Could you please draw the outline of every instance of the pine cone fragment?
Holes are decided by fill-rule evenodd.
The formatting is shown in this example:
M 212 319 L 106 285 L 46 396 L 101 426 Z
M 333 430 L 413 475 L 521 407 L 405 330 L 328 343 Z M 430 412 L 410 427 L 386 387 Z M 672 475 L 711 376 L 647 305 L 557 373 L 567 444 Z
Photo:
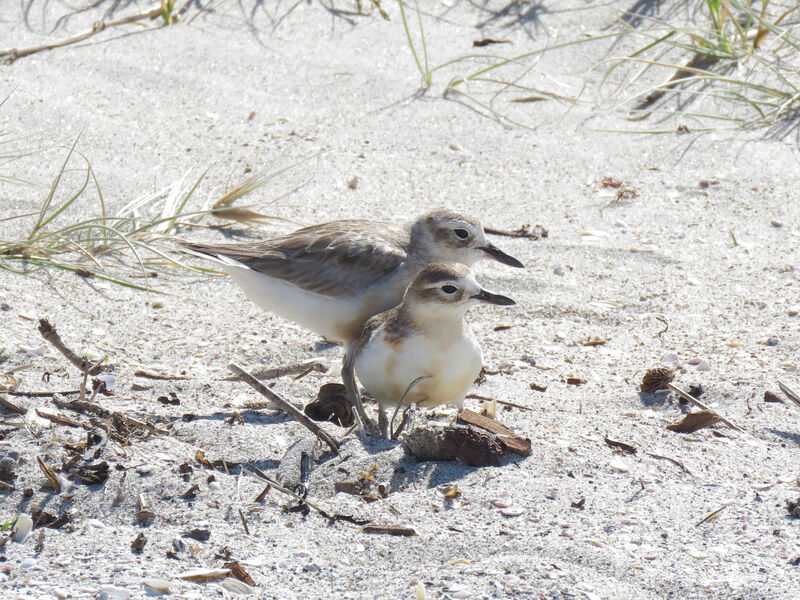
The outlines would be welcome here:
M 649 369 L 644 375 L 640 387 L 640 391 L 647 393 L 651 393 L 657 390 L 666 388 L 668 383 L 669 383 L 673 380 L 676 370 L 664 367 Z

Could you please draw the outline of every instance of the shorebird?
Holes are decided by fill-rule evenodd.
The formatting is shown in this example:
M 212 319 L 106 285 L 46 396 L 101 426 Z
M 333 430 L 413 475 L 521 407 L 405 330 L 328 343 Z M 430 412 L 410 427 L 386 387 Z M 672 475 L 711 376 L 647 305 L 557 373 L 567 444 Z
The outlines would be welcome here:
M 480 222 L 448 210 L 436 210 L 420 217 L 406 226 L 360 220 L 340 220 L 304 228 L 287 235 L 265 241 L 228 244 L 181 243 L 188 251 L 218 262 L 242 289 L 247 297 L 260 306 L 320 334 L 330 342 L 347 344 L 356 336 L 367 319 L 398 304 L 413 277 L 420 269 L 433 262 L 451 261 L 471 265 L 483 258 L 490 258 L 513 267 L 524 267 L 521 263 L 489 242 Z
M 348 395 L 363 425 L 372 426 L 361 405 L 354 376 L 356 374 L 366 390 L 379 404 L 379 423 L 382 434 L 386 437 L 386 409 L 415 404 L 420 407 L 430 407 L 445 404 L 455 405 L 461 412 L 467 390 L 478 376 L 483 364 L 482 350 L 464 315 L 468 309 L 482 303 L 487 303 L 506 306 L 516 304 L 511 298 L 484 290 L 475 279 L 467 265 L 452 262 L 427 265 L 415 276 L 399 305 L 368 320 L 346 350 L 342 372 Z

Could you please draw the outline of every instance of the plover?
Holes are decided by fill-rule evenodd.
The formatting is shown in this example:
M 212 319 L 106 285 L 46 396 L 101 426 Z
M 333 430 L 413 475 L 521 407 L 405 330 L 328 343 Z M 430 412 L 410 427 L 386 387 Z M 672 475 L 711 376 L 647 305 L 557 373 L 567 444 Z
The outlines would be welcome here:
M 343 366 L 343 375 L 349 396 L 363 422 L 372 425 L 361 407 L 353 372 L 357 375 L 366 390 L 378 402 L 382 434 L 386 435 L 386 408 L 414 404 L 423 407 L 451 404 L 462 410 L 465 396 L 469 387 L 479 375 L 483 361 L 482 350 L 464 315 L 468 309 L 481 303 L 488 303 L 506 306 L 516 304 L 511 298 L 484 290 L 475 279 L 467 265 L 452 262 L 427 265 L 415 276 L 405 293 L 401 304 L 370 319 L 364 324 L 359 335 L 347 348 Z
M 217 261 L 242 289 L 247 297 L 260 306 L 320 334 L 330 342 L 347 344 L 356 336 L 367 319 L 398 304 L 414 275 L 429 263 L 451 261 L 471 265 L 483 258 L 491 258 L 512 267 L 524 267 L 521 263 L 489 242 L 480 222 L 448 210 L 437 210 L 424 215 L 405 227 L 363 220 L 340 220 L 304 228 L 287 235 L 265 241 L 230 244 L 209 244 L 181 242 L 188 251 Z

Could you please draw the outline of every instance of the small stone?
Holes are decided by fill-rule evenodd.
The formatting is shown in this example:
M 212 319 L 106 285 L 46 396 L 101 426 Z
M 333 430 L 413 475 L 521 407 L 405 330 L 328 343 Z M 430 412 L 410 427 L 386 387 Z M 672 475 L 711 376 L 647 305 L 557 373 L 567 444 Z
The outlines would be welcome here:
M 171 585 L 169 581 L 154 579 L 145 579 L 143 582 L 143 586 L 148 595 L 170 594 L 170 585 Z
M 629 468 L 627 464 L 621 460 L 617 459 L 610 461 L 609 466 L 613 471 L 625 473 L 629 472 Z
M 37 559 L 32 557 L 31 557 L 24 559 L 20 564 L 21 568 L 26 569 L 26 570 L 31 569 L 37 565 Z
M 775 337 L 769 337 L 767 340 L 766 345 L 769 346 L 776 346 L 780 344 L 779 339 Z
M 102 586 L 97 595 L 97 600 L 127 600 L 131 597 L 131 592 L 124 588 L 113 586 Z
M 554 269 L 554 274 L 558 276 L 562 276 L 566 273 L 565 272 L 563 268 L 564 267 L 558 266 Z
M 513 506 L 501 509 L 501 515 L 508 517 L 516 517 L 522 515 L 525 511 L 524 507 Z
M 792 317 L 797 316 L 800 312 L 800 305 L 796 305 L 794 306 L 789 308 L 788 311 L 788 316 Z
M 708 371 L 712 370 L 710 365 L 707 361 L 703 360 L 699 363 L 698 362 L 696 369 L 699 371 Z
M 228 577 L 223 580 L 221 584 L 222 587 L 229 592 L 236 594 L 252 594 L 255 590 L 250 586 L 243 582 L 231 577 Z
M 782 222 L 775 220 L 771 220 L 770 223 L 770 225 L 776 228 L 779 228 L 783 226 Z
M 662 357 L 661 362 L 664 363 L 675 363 L 679 362 L 679 357 L 674 353 L 669 353 Z

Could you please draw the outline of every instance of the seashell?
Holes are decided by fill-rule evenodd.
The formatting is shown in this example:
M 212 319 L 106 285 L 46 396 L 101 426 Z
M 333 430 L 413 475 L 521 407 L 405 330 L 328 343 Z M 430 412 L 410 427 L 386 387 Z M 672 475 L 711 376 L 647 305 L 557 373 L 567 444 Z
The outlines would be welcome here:
M 124 588 L 109 585 L 101 587 L 97 596 L 97 600 L 128 600 L 131 596 L 131 592 Z
M 525 508 L 514 506 L 501 509 L 501 515 L 509 517 L 514 517 L 522 515 L 525 511 Z
M 26 514 L 20 514 L 16 522 L 14 528 L 14 536 L 13 540 L 18 543 L 22 543 L 29 535 L 33 527 L 33 522 L 31 517 Z
M 202 568 L 188 571 L 181 573 L 176 576 L 177 578 L 196 582 L 205 582 L 216 581 L 226 577 L 231 573 L 230 569 L 206 569 Z
M 169 594 L 171 590 L 170 589 L 170 582 L 164 580 L 152 579 L 145 579 L 143 582 L 143 586 L 148 594 Z
M 424 586 L 421 581 L 418 581 L 416 586 L 416 590 L 415 594 L 416 600 L 426 600 L 425 590 Z
M 236 594 L 251 594 L 255 591 L 254 588 L 239 580 L 231 577 L 224 580 L 221 584 L 222 587 L 229 592 Z

